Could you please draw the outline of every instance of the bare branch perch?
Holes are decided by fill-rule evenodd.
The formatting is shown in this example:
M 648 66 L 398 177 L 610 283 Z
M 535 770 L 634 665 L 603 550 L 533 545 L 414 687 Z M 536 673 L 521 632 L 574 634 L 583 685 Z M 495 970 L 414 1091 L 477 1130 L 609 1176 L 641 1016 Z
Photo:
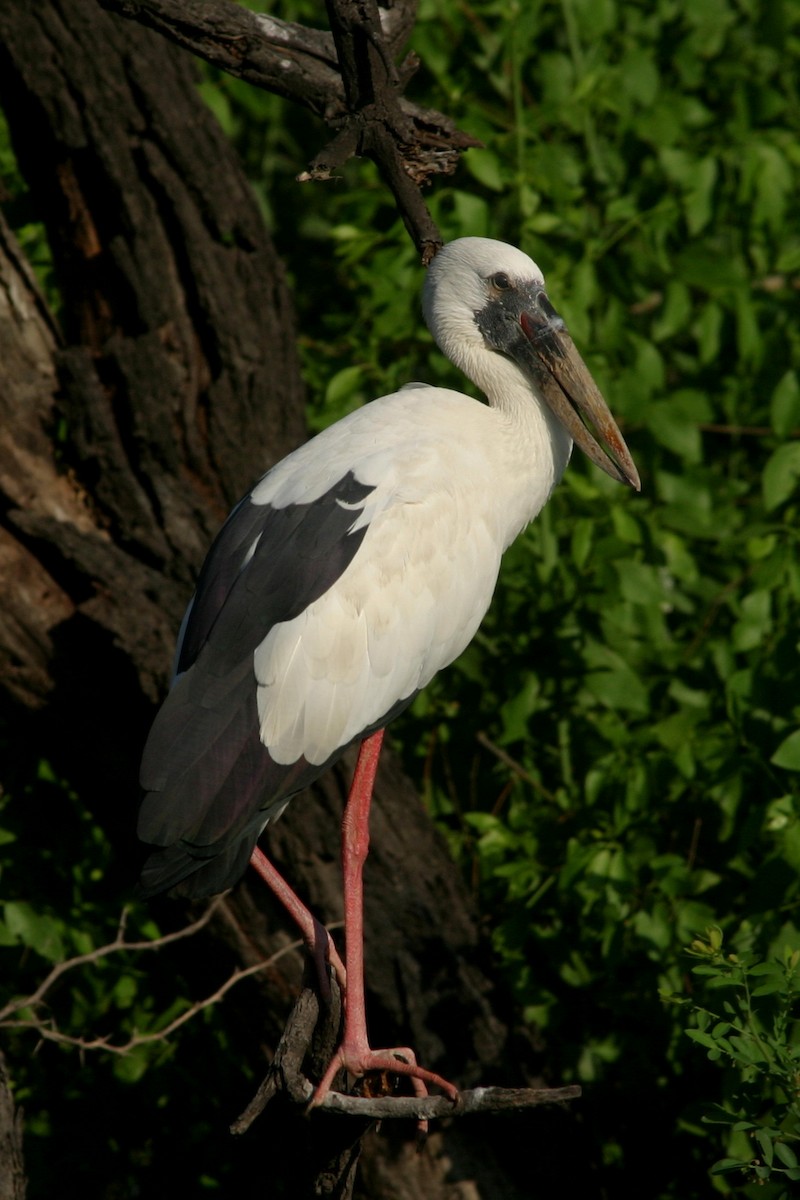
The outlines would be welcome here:
M 429 1096 L 424 1098 L 391 1096 L 372 1098 L 345 1095 L 332 1092 L 327 1095 L 320 1106 L 320 1110 L 337 1114 L 369 1118 L 373 1120 L 396 1119 L 430 1119 L 492 1113 L 515 1112 L 545 1105 L 564 1103 L 580 1097 L 581 1087 L 574 1085 L 557 1088 L 526 1089 L 504 1088 L 477 1088 L 461 1092 L 455 1105 L 444 1096 Z
M 360 1095 L 330 1092 L 315 1111 L 358 1118 L 369 1124 L 384 1119 L 402 1119 L 426 1122 L 431 1119 L 452 1118 L 478 1114 L 513 1112 L 548 1105 L 564 1103 L 581 1097 L 581 1087 L 573 1085 L 559 1088 L 477 1088 L 461 1092 L 455 1105 L 445 1096 Z M 231 1133 L 243 1134 L 272 1100 L 283 1092 L 293 1104 L 306 1107 L 313 1097 L 315 1086 L 303 1073 L 303 1065 L 307 1055 L 320 1060 L 324 1067 L 335 1044 L 340 1016 L 338 984 L 332 980 L 334 1003 L 329 1011 L 321 1010 L 316 994 L 308 987 L 304 988 L 290 1016 L 267 1076 L 246 1109 L 231 1125 Z

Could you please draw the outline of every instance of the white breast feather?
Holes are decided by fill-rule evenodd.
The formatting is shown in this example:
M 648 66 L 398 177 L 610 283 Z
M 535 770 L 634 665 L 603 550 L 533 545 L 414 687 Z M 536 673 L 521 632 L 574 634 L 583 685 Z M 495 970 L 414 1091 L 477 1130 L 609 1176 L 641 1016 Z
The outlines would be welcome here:
M 317 500 L 350 469 L 359 482 L 375 486 L 363 505 L 355 506 L 352 530 L 368 527 L 359 550 L 342 576 L 298 617 L 275 626 L 254 653 L 261 738 L 275 761 L 289 764 L 303 755 L 311 764 L 320 764 L 384 715 L 395 704 L 426 685 L 437 671 L 454 660 L 472 639 L 492 598 L 502 551 L 546 501 L 556 471 L 544 461 L 534 473 L 526 469 L 541 445 L 526 445 L 516 429 L 511 437 L 501 414 L 462 395 L 440 389 L 413 388 L 383 398 L 354 413 L 283 461 L 254 488 L 253 502 L 283 506 Z
M 462 512 L 449 496 L 424 505 L 399 505 L 380 514 L 368 530 L 358 555 L 335 585 L 297 618 L 274 627 L 254 655 L 262 740 L 276 761 L 290 763 L 302 755 L 317 765 L 380 718 L 397 702 L 425 686 L 437 671 L 451 662 L 471 640 L 490 602 L 499 566 L 499 553 L 482 520 L 466 531 Z M 402 555 L 395 552 L 398 545 L 411 547 Z

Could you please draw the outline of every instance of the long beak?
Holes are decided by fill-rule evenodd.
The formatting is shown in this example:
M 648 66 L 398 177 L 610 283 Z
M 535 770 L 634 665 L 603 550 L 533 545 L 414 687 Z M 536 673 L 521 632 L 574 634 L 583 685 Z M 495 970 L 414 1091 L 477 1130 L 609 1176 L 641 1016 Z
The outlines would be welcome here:
M 532 368 L 536 385 L 547 405 L 568 432 L 577 446 L 597 465 L 611 477 L 640 491 L 641 485 L 638 472 L 619 429 L 605 401 L 561 320 L 547 301 L 542 305 L 549 320 L 543 321 L 541 311 L 532 313 L 524 311 L 520 314 L 520 325 L 533 354 Z

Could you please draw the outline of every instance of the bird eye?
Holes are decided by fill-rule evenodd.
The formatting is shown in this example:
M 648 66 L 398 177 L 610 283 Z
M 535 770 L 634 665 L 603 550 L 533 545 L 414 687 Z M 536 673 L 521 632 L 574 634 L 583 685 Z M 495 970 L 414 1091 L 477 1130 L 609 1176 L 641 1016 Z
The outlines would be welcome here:
M 500 272 L 492 276 L 490 281 L 495 288 L 501 291 L 512 289 L 512 284 L 507 274 Z

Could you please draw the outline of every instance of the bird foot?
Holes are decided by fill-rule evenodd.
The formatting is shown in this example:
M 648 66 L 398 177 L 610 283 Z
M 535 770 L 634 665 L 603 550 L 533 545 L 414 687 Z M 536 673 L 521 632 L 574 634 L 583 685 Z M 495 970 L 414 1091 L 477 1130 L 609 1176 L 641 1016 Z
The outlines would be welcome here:
M 367 1047 L 349 1047 L 344 1042 L 335 1053 L 308 1107 L 310 1109 L 320 1105 L 329 1092 L 335 1076 L 343 1069 L 353 1076 L 360 1077 L 370 1072 L 381 1071 L 408 1076 L 416 1097 L 424 1097 L 428 1095 L 427 1085 L 438 1087 L 455 1103 L 458 1099 L 458 1090 L 454 1085 L 437 1074 L 419 1066 L 414 1053 L 410 1048 L 400 1047 L 375 1051 Z M 417 1124 L 421 1134 L 427 1133 L 427 1121 L 422 1120 Z

